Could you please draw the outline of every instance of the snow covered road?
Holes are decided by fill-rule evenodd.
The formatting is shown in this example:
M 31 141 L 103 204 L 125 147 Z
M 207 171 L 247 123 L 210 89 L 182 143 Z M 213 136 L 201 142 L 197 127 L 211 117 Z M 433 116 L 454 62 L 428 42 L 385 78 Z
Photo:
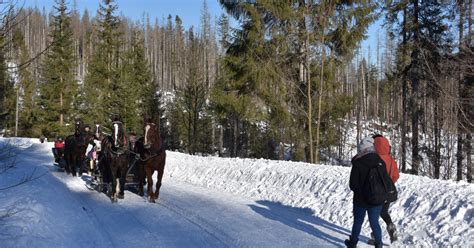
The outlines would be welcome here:
M 78 223 L 71 219 L 69 224 L 80 228 L 74 232 L 74 241 L 66 246 L 93 247 L 295 247 L 322 247 L 341 247 L 344 239 L 348 234 L 348 230 L 326 222 L 313 216 L 311 210 L 284 206 L 278 203 L 267 201 L 254 201 L 219 191 L 170 180 L 164 181 L 160 201 L 156 204 L 147 203 L 146 199 L 126 190 L 125 199 L 114 205 L 105 195 L 88 189 L 85 185 L 85 180 L 70 177 L 61 172 L 53 172 L 54 176 L 67 187 L 70 192 L 55 192 L 59 195 L 67 195 L 72 206 L 66 207 L 76 209 L 81 220 L 75 219 Z
M 0 248 L 25 247 L 215 247 L 342 247 L 352 224 L 352 194 L 347 185 L 350 168 L 339 166 L 313 165 L 302 163 L 249 159 L 205 157 L 193 156 L 169 151 L 159 201 L 155 205 L 129 191 L 125 191 L 125 199 L 113 204 L 106 195 L 90 189 L 87 184 L 88 177 L 74 178 L 58 171 L 52 164 L 51 144 L 40 144 L 36 139 L 6 139 L 0 138 Z M 402 174 L 398 184 L 399 198 L 391 208 L 391 215 L 400 231 L 398 241 L 391 247 L 474 247 L 474 185 L 463 182 L 456 182 Z M 16 165 L 13 169 L 4 167 L 13 159 L 5 159 L 1 146 L 9 142 L 16 159 Z M 369 247 L 366 243 L 370 229 L 366 220 L 358 247 Z M 35 180 L 13 187 L 9 187 L 30 176 Z M 384 233 L 384 242 L 389 241 L 384 222 L 380 220 Z
M 26 173 L 33 169 L 42 176 L 35 180 L 2 193 L 1 198 L 8 200 L 12 204 L 1 204 L 2 208 L 9 206 L 16 214 L 11 218 L 6 220 L 6 225 L 0 227 L 0 247 L 342 247 L 343 241 L 348 234 L 348 230 L 313 216 L 311 210 L 286 206 L 270 201 L 256 201 L 213 189 L 201 187 L 175 180 L 169 176 L 165 178 L 158 204 L 148 203 L 146 199 L 129 191 L 125 191 L 125 198 L 114 205 L 106 195 L 90 189 L 87 185 L 87 176 L 74 178 L 56 170 L 52 165 L 52 160 L 47 144 L 34 144 L 18 152 L 18 165 L 22 165 L 16 173 Z

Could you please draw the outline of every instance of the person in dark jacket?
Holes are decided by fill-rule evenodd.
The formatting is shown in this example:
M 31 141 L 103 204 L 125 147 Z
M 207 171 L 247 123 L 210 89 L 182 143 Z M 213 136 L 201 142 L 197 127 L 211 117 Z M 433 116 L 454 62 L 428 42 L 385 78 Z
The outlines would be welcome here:
M 361 229 L 367 211 L 371 228 L 375 238 L 375 247 L 382 247 L 382 239 L 381 228 L 378 222 L 382 207 L 382 205 L 376 205 L 378 206 L 371 205 L 366 201 L 363 195 L 363 187 L 367 179 L 370 168 L 378 164 L 384 164 L 383 160 L 375 153 L 375 150 L 372 137 L 368 137 L 363 139 L 357 147 L 358 153 L 352 160 L 352 167 L 350 175 L 350 183 L 349 181 L 350 189 L 354 192 L 353 203 L 353 212 L 354 222 L 352 227 L 351 236 L 345 241 L 346 247 L 356 247 L 358 242 Z

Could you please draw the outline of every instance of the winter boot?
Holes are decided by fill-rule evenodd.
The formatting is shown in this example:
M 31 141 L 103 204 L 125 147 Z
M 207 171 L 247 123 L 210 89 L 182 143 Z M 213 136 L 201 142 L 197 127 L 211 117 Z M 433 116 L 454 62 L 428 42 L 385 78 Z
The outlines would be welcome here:
M 357 242 L 354 242 L 351 237 L 350 235 L 348 240 L 347 238 L 345 241 L 346 242 L 344 242 L 347 248 L 356 248 L 357 246 Z
M 391 242 L 392 243 L 396 241 L 397 241 L 398 237 L 397 239 L 397 233 L 395 225 L 392 223 L 387 226 L 387 230 L 389 234 Z
M 368 241 L 367 243 L 370 245 L 375 245 L 375 238 L 373 232 L 369 235 L 371 236 Z

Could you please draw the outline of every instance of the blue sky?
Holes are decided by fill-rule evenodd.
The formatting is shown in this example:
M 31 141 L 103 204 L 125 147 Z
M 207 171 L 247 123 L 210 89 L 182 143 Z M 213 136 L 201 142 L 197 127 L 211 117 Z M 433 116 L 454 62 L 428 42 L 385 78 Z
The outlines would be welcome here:
M 184 28 L 194 26 L 197 31 L 200 25 L 200 20 L 201 10 L 203 6 L 203 0 L 116 0 L 118 7 L 118 12 L 132 19 L 137 20 L 141 19 L 144 13 L 148 13 L 153 23 L 156 17 L 160 22 L 170 14 L 173 16 L 178 15 L 183 21 Z M 368 55 L 368 48 L 370 44 L 371 63 L 376 63 L 377 35 L 379 35 L 383 46 L 384 32 L 380 25 L 380 21 L 372 25 L 367 32 L 368 38 L 362 44 L 362 53 L 366 58 Z M 91 16 L 94 16 L 101 0 L 66 0 L 71 7 L 75 1 L 78 10 L 82 13 L 87 8 Z M 41 9 L 45 7 L 46 11 L 50 12 L 54 4 L 54 0 L 17 0 L 20 6 L 24 2 L 26 7 L 37 7 Z M 217 0 L 207 0 L 208 9 L 212 19 L 212 22 L 223 13 L 223 11 Z
M 115 1 L 118 6 L 118 13 L 135 20 L 140 20 L 144 13 L 148 13 L 153 23 L 156 17 L 160 22 L 170 14 L 173 16 L 178 15 L 183 21 L 183 25 L 187 28 L 193 26 L 198 30 L 200 23 L 201 10 L 203 6 L 203 0 L 117 0 Z M 82 13 L 87 8 L 91 16 L 94 16 L 98 8 L 100 0 L 76 0 L 77 9 Z M 54 4 L 54 0 L 18 0 L 20 5 L 24 1 L 26 7 L 34 7 L 36 6 L 41 9 L 45 7 L 46 11 L 50 12 Z M 216 17 L 220 16 L 223 12 L 217 0 L 207 0 L 208 7 L 212 20 Z M 75 0 L 67 0 L 68 6 L 72 6 Z

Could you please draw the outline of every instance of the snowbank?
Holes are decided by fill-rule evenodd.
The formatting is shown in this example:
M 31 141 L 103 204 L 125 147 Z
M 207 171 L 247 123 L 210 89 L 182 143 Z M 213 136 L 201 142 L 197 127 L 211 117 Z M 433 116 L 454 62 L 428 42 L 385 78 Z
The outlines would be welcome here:
M 268 200 L 295 207 L 313 209 L 314 215 L 333 223 L 350 229 L 352 224 L 352 193 L 348 186 L 350 168 L 339 166 L 313 165 L 305 163 L 264 160 L 208 157 L 192 156 L 174 152 L 168 152 L 165 180 L 171 178 L 201 186 L 213 188 L 252 198 L 256 200 Z M 470 247 L 474 245 L 473 201 L 474 197 L 474 185 L 463 182 L 444 181 L 403 174 L 397 184 L 399 192 L 399 198 L 391 208 L 391 215 L 400 233 L 400 246 L 412 245 L 425 247 L 438 246 Z M 366 221 L 363 231 L 366 235 L 370 234 L 370 229 Z M 389 237 L 384 230 L 384 241 L 388 241 Z M 385 223 L 381 226 L 385 230 Z M 166 187 L 166 181 L 162 184 Z
M 297 208 L 310 208 L 316 217 L 349 230 L 352 224 L 352 194 L 348 186 L 350 168 L 341 166 L 313 165 L 305 163 L 249 159 L 206 157 L 193 156 L 169 151 L 162 190 L 166 191 L 167 182 L 178 181 L 223 191 L 260 201 L 269 201 Z M 82 180 L 65 176 L 60 180 L 50 173 L 52 164 L 51 143 L 40 144 L 38 139 L 12 139 L 0 138 L 0 159 L 2 148 L 11 147 L 8 151 L 17 155 L 18 163 L 14 172 L 0 174 L 0 188 L 12 185 L 24 176 L 32 175 L 39 178 L 22 186 L 0 192 L 0 217 L 10 211 L 28 213 L 20 215 L 22 220 L 10 219 L 8 225 L 0 226 L 0 240 L 6 240 L 11 245 L 21 247 L 49 247 L 48 244 L 55 244 L 64 247 L 87 247 L 91 244 L 96 247 L 107 246 L 109 241 L 101 235 L 95 235 L 92 241 L 82 236 L 90 226 L 101 226 L 79 221 L 87 219 L 89 206 L 82 208 L 76 202 L 88 203 L 90 196 L 95 198 L 89 202 L 91 206 L 109 203 L 105 195 L 87 191 Z M 393 246 L 404 247 L 474 247 L 474 201 L 474 185 L 460 182 L 438 180 L 402 174 L 397 186 L 399 190 L 399 200 L 394 203 L 391 209 L 392 217 L 400 232 L 400 240 Z M 58 237 L 53 230 L 44 230 L 44 228 L 58 227 L 64 229 L 65 237 Z M 18 234 L 32 236 L 19 243 L 13 244 Z M 368 237 L 370 230 L 366 221 L 363 228 L 363 235 Z M 387 233 L 383 231 L 385 243 L 389 240 Z M 73 226 L 62 226 L 66 223 L 77 223 Z M 67 180 L 68 188 L 64 188 L 63 180 Z M 0 162 L 9 162 L 3 158 Z M 43 230 L 36 229 L 40 225 Z

